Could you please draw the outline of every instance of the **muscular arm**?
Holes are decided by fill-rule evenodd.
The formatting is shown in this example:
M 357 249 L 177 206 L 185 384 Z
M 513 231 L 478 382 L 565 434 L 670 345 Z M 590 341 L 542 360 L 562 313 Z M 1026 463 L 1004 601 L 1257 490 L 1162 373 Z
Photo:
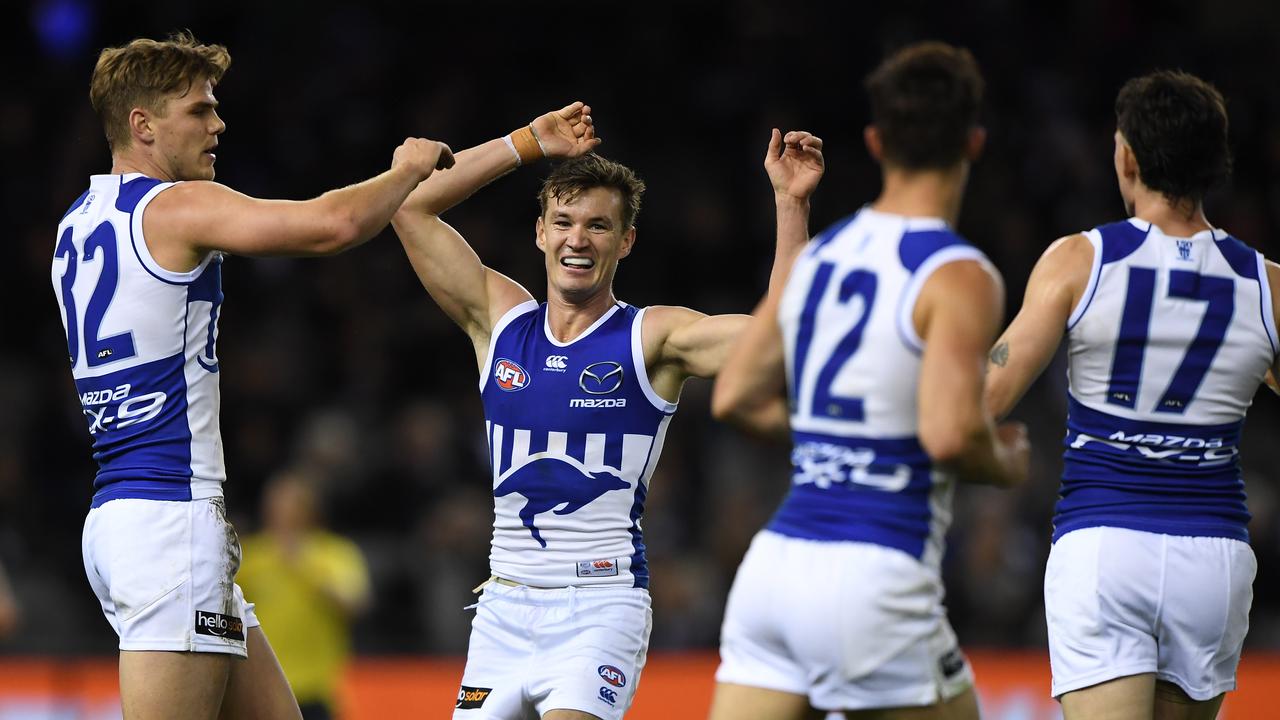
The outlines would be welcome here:
M 713 394 L 713 414 L 759 433 L 785 436 L 788 427 L 781 337 L 776 328 L 776 305 L 791 267 L 808 240 L 808 198 L 816 188 L 824 169 L 821 139 L 801 130 L 785 134 L 773 129 L 763 162 L 774 188 L 777 211 L 777 239 L 768 292 L 753 316 L 734 315 L 706 316 L 688 311 L 663 324 L 666 333 L 659 348 L 659 367 L 675 367 L 674 377 L 663 382 L 677 387 L 689 376 L 706 377 L 721 374 Z
M 934 462 L 954 472 L 961 481 L 1009 486 L 1021 483 L 1026 477 L 1027 450 L 1023 431 L 1016 428 L 998 432 L 983 404 L 983 377 L 987 351 L 1003 317 L 1003 284 L 994 269 L 975 261 L 958 261 L 942 266 L 925 282 L 912 317 L 925 344 L 921 365 L 918 392 L 919 439 Z
M 1084 235 L 1077 234 L 1060 239 L 1048 248 L 1037 263 L 1030 276 L 1020 312 L 998 340 L 989 355 L 985 394 L 986 406 L 996 419 L 1002 418 L 1010 412 L 1052 358 L 1061 342 L 1071 313 L 1078 303 L 1087 285 L 1093 258 L 1093 247 Z
M 785 246 L 789 255 L 782 263 L 776 258 L 767 294 L 755 310 L 717 379 L 712 399 L 712 413 L 716 418 L 768 437 L 785 438 L 790 430 L 786 394 L 784 340 L 777 320 L 778 308 L 789 271 L 808 238 L 809 202 L 781 196 L 775 198 L 780 253 Z
M 1278 326 L 1280 326 L 1280 264 L 1267 260 L 1265 264 L 1272 302 L 1272 312 Z M 1276 394 L 1280 395 L 1280 383 L 1276 382 L 1280 374 L 1280 354 L 1273 361 L 1272 365 L 1264 381 L 1267 386 Z
M 361 183 L 334 190 L 308 201 L 264 200 L 251 197 L 214 182 L 197 181 L 181 183 L 156 196 L 143 216 L 144 232 L 150 250 L 162 267 L 182 271 L 195 267 L 210 250 L 250 256 L 305 256 L 334 254 L 363 243 L 382 229 L 408 194 L 437 167 L 447 167 L 453 163 L 447 146 L 432 141 L 411 139 L 397 149 L 391 169 Z
M 517 167 L 516 155 L 501 137 L 457 153 L 453 177 L 432 177 L 420 184 L 409 196 L 391 221 L 423 286 L 446 314 L 465 331 L 472 340 L 478 363 L 483 362 L 492 328 L 509 309 L 532 298 L 528 291 L 511 279 L 485 266 L 464 238 L 438 216 L 489 183 Z M 573 157 L 590 151 L 601 142 L 594 136 L 589 107 L 579 101 L 559 110 L 542 115 L 531 123 L 551 157 Z

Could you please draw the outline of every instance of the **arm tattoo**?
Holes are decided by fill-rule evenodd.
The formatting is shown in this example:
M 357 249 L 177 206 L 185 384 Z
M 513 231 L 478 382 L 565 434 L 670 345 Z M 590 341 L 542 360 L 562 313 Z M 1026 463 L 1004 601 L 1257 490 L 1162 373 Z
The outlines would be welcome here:
M 1009 356 L 1009 346 L 1007 342 L 1003 341 L 996 344 L 989 354 L 989 358 L 990 362 L 998 366 L 1002 367 L 1006 366 Z

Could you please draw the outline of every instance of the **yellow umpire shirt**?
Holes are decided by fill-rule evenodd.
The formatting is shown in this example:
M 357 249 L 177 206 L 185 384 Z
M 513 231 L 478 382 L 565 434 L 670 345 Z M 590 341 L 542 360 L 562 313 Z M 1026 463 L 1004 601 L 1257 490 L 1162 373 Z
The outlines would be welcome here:
M 237 579 L 248 601 L 256 604 L 256 613 L 299 702 L 323 702 L 332 706 L 342 678 L 342 672 L 350 653 L 350 617 L 334 600 L 335 595 L 360 605 L 368 595 L 368 572 L 361 552 L 354 542 L 328 532 L 312 531 L 304 535 L 291 561 L 275 537 L 265 534 L 256 534 L 243 540 L 243 560 Z

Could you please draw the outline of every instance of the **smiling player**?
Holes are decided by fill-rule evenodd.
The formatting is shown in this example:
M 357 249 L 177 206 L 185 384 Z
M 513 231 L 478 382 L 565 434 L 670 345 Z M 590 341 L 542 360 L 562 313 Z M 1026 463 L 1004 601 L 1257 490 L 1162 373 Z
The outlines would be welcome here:
M 409 198 L 393 223 L 423 284 L 442 309 L 467 333 L 475 353 L 486 415 L 496 515 L 491 556 L 491 577 L 478 604 L 455 719 L 518 719 L 533 712 L 548 720 L 619 719 L 630 705 L 646 656 L 651 617 L 647 567 L 640 524 L 650 479 L 685 379 L 715 375 L 748 315 L 709 316 L 680 306 L 633 307 L 616 299 L 611 286 L 620 259 L 632 252 L 636 237 L 635 221 L 645 186 L 629 168 L 589 153 L 597 144 L 588 107 L 577 102 L 505 137 L 460 153 L 451 177 L 430 180 Z M 525 288 L 485 265 L 457 232 L 437 216 L 497 176 L 544 156 L 570 158 L 553 169 L 539 192 L 541 211 L 535 225 L 535 244 L 545 255 L 547 302 L 537 303 Z M 788 154 L 821 143 L 805 132 L 787 136 Z M 776 249 L 775 277 L 796 254 L 802 241 Z M 769 146 L 775 155 L 782 153 L 783 138 L 776 130 Z

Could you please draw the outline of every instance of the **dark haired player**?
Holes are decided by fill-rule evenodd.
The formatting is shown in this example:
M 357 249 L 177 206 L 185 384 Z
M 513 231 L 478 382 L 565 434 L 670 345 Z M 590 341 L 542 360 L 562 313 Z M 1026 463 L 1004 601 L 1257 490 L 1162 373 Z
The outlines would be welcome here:
M 611 286 L 620 259 L 632 252 L 643 184 L 629 168 L 589 153 L 597 144 L 588 108 L 577 102 L 508 136 L 459 153 L 451 181 L 423 183 L 392 221 L 421 281 L 438 305 L 468 334 L 475 352 L 492 464 L 495 521 L 489 579 L 478 604 L 454 718 L 576 720 L 621 718 L 631 704 L 647 652 L 651 613 L 641 519 L 650 480 L 685 379 L 715 375 L 748 317 L 744 315 L 709 316 L 680 306 L 633 307 L 616 299 Z M 542 187 L 534 240 L 545 256 L 548 300 L 538 304 L 524 287 L 483 264 L 463 238 L 437 216 L 496 177 L 543 156 L 569 158 L 553 169 Z M 806 133 L 788 133 L 785 139 L 775 129 L 768 151 L 780 163 L 812 162 L 821 142 Z M 781 273 L 803 244 L 803 240 L 778 246 L 774 276 Z
M 1215 718 L 1225 691 L 1233 689 L 1251 602 L 1256 563 L 1248 542 L 1246 505 L 1237 449 L 1246 410 L 1277 355 L 1275 292 L 1280 268 L 1205 219 L 1204 194 L 1229 175 L 1228 123 L 1223 98 L 1213 86 L 1187 73 L 1164 71 L 1128 81 L 1116 98 L 1115 171 L 1129 219 L 1060 239 L 1047 250 L 1032 272 L 1021 311 L 991 352 L 986 398 L 996 416 L 1007 414 L 1050 360 L 1065 334 L 1068 342 L 1069 406 L 1064 471 L 1044 587 L 1054 694 L 1068 718 Z
M 867 79 L 873 118 L 864 135 L 870 154 L 882 165 L 883 191 L 874 202 L 819 234 L 796 261 L 782 294 L 767 296 L 716 382 L 713 412 L 760 433 L 784 434 L 789 426 L 793 443 L 792 489 L 768 526 L 756 536 L 739 570 L 727 602 L 713 720 L 798 720 L 844 710 L 849 718 L 977 718 L 972 673 L 945 616 L 940 566 L 954 480 L 1010 485 L 1024 481 L 1027 471 L 1025 428 L 995 425 L 982 406 L 983 362 L 1003 315 L 1003 282 L 984 256 L 953 231 L 971 164 L 986 138 L 977 121 L 983 82 L 975 61 L 967 51 L 933 41 L 909 46 L 886 59 Z M 779 248 L 807 238 L 808 199 L 822 174 L 818 168 L 794 196 L 771 171 L 777 194 Z

